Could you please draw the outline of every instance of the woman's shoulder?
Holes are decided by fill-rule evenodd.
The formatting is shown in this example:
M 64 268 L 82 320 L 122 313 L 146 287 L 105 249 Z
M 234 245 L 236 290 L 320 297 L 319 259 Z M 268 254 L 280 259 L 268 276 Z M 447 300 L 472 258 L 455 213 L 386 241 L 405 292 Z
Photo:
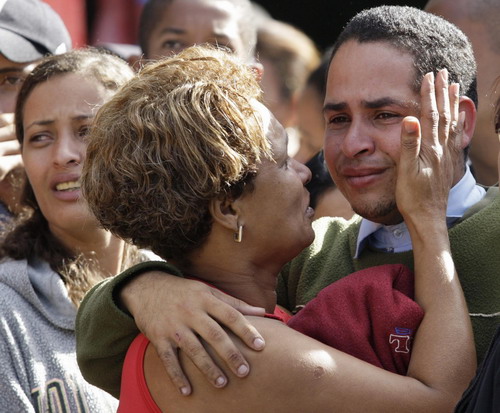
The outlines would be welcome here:
M 59 274 L 52 270 L 48 263 L 38 258 L 17 260 L 10 259 L 0 262 L 0 295 L 3 303 L 8 303 L 5 308 L 15 310 L 24 314 L 23 318 L 28 319 L 34 317 L 35 312 L 40 319 L 45 319 L 51 323 L 65 329 L 74 329 L 74 321 L 76 314 L 76 309 L 69 299 L 65 285 Z M 10 314 L 14 312 L 5 310 L 5 314 Z
M 2 304 L 2 311 L 0 311 L 0 320 L 2 320 L 2 331 L 9 330 L 21 330 L 25 328 L 25 320 L 29 320 L 33 318 L 32 304 L 33 300 L 34 292 L 29 280 L 26 260 L 19 260 L 5 259 L 0 262 L 0 301 Z
M 15 260 L 9 257 L 6 257 L 0 261 L 0 291 L 3 291 L 7 289 L 19 290 L 21 288 L 25 286 L 26 282 L 29 282 L 28 273 L 28 263 L 26 259 L 19 260 Z

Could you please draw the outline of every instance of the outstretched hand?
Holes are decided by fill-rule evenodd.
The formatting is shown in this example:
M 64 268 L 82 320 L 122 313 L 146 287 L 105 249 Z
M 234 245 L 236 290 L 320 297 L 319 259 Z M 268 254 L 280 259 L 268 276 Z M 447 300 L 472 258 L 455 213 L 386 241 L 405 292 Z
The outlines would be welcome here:
M 191 386 L 179 363 L 178 354 L 180 348 L 215 387 L 224 387 L 228 380 L 201 343 L 199 337 L 203 338 L 238 377 L 245 377 L 249 372 L 250 366 L 221 325 L 226 326 L 249 347 L 255 350 L 262 350 L 265 344 L 262 337 L 242 314 L 264 316 L 264 309 L 251 306 L 242 301 L 229 296 L 203 283 L 189 280 L 157 272 L 147 272 L 131 281 L 120 293 L 121 300 L 134 317 L 137 326 L 154 346 L 171 379 L 182 395 L 190 395 Z
M 430 220 L 440 220 L 444 222 L 449 191 L 453 185 L 454 173 L 462 155 L 460 140 L 464 121 L 463 113 L 459 113 L 459 84 L 448 85 L 448 71 L 444 68 L 437 75 L 435 80 L 433 73 L 428 73 L 423 79 L 421 89 L 421 118 L 407 117 L 403 120 L 401 138 L 401 150 L 396 188 L 396 199 L 399 210 L 407 221 L 414 222 L 421 219 Z

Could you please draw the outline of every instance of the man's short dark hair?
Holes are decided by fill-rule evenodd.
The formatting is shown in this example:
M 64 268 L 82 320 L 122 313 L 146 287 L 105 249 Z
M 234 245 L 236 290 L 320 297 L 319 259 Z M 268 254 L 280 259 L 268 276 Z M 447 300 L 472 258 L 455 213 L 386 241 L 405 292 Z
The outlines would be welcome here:
M 477 105 L 478 101 L 476 75 L 476 65 L 471 44 L 465 34 L 453 24 L 440 17 L 412 7 L 402 6 L 381 6 L 365 10 L 359 13 L 347 24 L 334 45 L 332 52 L 332 59 L 341 45 L 350 40 L 355 40 L 360 43 L 375 42 L 386 42 L 399 50 L 412 56 L 415 70 L 414 90 L 419 91 L 421 82 L 424 75 L 429 72 L 437 73 L 440 69 L 448 68 L 450 82 L 456 82 L 460 84 L 461 93 L 467 96 Z

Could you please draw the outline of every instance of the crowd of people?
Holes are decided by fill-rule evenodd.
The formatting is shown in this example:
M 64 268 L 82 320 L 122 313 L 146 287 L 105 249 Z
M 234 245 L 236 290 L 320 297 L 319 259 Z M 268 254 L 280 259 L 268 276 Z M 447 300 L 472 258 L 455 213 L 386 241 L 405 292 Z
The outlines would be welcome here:
M 500 34 L 494 29 L 499 10 L 488 0 L 430 0 L 423 10 L 405 6 L 378 6 L 356 13 L 324 52 L 301 30 L 272 16 L 248 0 L 147 0 L 138 25 L 140 56 L 121 56 L 114 47 L 73 47 L 66 26 L 54 10 L 41 0 L 7 0 L 0 3 L 0 386 L 0 411 L 25 412 L 368 412 L 497 412 L 500 405 L 500 257 L 495 247 L 500 239 L 500 143 L 499 53 Z

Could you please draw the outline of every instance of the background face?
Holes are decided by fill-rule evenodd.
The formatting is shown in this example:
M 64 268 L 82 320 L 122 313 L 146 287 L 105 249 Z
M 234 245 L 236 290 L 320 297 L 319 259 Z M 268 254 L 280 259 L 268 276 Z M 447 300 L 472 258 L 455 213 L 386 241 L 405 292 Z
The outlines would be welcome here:
M 225 46 L 241 57 L 246 59 L 245 50 L 240 36 L 238 12 L 232 4 L 223 0 L 174 0 L 171 5 L 165 8 L 161 20 L 150 35 L 148 47 L 148 58 L 155 59 L 177 53 L 186 48 L 195 44 L 202 44 L 207 43 L 215 45 Z
M 299 150 L 294 158 L 301 162 L 305 163 L 323 148 L 323 144 L 325 125 L 322 112 L 323 102 L 323 97 L 321 97 L 315 88 L 311 86 L 307 86 L 301 93 L 297 106 L 297 126 L 300 136 L 300 143 Z
M 35 87 L 25 102 L 23 121 L 24 129 L 24 141 L 22 151 L 26 172 L 41 210 L 49 223 L 50 230 L 63 241 L 69 233 L 73 236 L 89 230 L 89 222 L 94 228 L 96 222 L 81 198 L 79 181 L 86 148 L 85 138 L 97 108 L 102 105 L 111 93 L 95 80 L 90 80 L 76 74 L 66 74 L 57 76 Z
M 10 61 L 0 54 L 0 113 L 13 113 L 15 109 L 15 104 L 18 93 L 25 78 L 32 69 L 34 65 L 31 63 L 15 63 Z

